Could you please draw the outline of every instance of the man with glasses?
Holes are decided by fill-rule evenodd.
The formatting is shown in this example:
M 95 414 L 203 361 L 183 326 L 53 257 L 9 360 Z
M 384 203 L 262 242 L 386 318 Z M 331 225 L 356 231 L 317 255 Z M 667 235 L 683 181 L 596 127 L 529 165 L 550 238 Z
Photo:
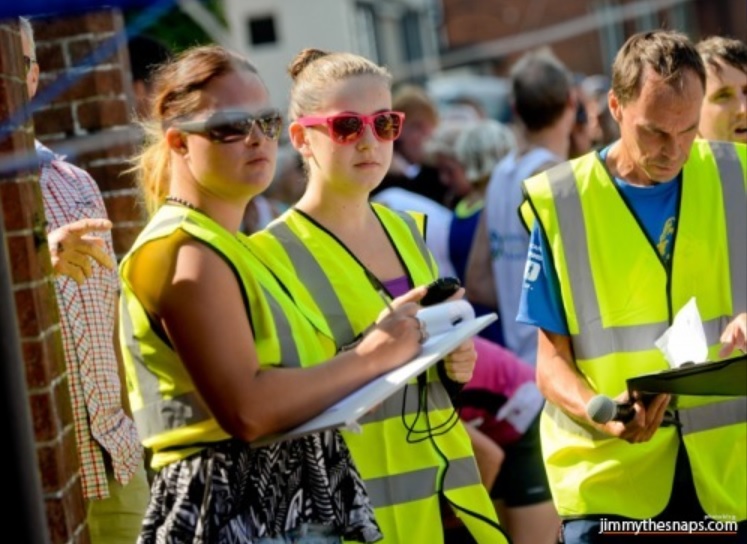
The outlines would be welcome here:
M 68 163 L 37 141 L 36 147 L 40 165 L 40 180 L 58 303 L 64 351 L 79 457 L 81 484 L 84 496 L 89 501 L 87 521 L 92 544 L 132 544 L 136 540 L 149 495 L 142 450 L 121 379 L 124 374 L 116 338 L 116 315 L 119 286 L 110 233 L 111 227 L 98 186 L 88 173 Z M 35 57 L 33 30 L 29 21 L 21 17 L 19 22 L 26 73 L 27 90 L 30 98 L 36 94 L 40 72 Z

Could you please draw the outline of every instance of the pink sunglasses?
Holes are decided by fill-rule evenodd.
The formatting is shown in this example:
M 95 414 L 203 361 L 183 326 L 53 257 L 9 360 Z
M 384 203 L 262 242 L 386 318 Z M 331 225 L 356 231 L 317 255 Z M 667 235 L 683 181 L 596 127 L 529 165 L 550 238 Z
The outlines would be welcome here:
M 396 140 L 401 133 L 405 117 L 404 112 L 390 111 L 386 111 L 368 115 L 363 115 L 351 113 L 344 113 L 332 116 L 324 117 L 305 116 L 297 119 L 298 123 L 305 127 L 324 125 L 328 127 L 331 139 L 339 144 L 349 144 L 358 141 L 362 136 L 366 125 L 371 126 L 374 134 L 378 140 L 387 142 Z

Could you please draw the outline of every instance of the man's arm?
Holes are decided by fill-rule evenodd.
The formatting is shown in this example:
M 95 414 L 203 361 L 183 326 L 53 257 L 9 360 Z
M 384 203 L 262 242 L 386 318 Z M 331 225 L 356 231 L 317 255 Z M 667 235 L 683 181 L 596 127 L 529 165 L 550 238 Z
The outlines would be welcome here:
M 719 357 L 728 357 L 736 348 L 746 353 L 747 349 L 747 313 L 741 313 L 733 320 L 728 324 L 721 336 L 722 347 L 719 352 Z
M 496 285 L 492 268 L 490 246 L 487 228 L 486 214 L 484 210 L 479 219 L 478 226 L 472 244 L 466 269 L 465 283 L 467 298 L 470 302 L 492 308 L 498 308 Z
M 593 426 L 605 433 L 633 443 L 649 441 L 662 422 L 667 407 L 670 401 L 670 395 L 658 395 L 645 406 L 641 400 L 636 400 L 633 405 L 635 417 L 626 424 L 615 421 L 602 425 L 592 422 L 586 412 L 587 404 L 596 394 L 578 370 L 573 358 L 569 336 L 552 333 L 540 328 L 538 334 L 537 384 L 544 397 L 574 419 L 587 426 Z M 620 403 L 629 401 L 627 392 L 623 392 L 615 400 Z
M 113 225 L 108 219 L 98 218 L 85 218 L 65 224 L 49 232 L 47 236 L 53 270 L 56 276 L 64 275 L 70 277 L 80 285 L 93 274 L 93 268 L 94 262 L 113 271 L 116 265 L 106 250 L 106 244 L 103 238 L 95 236 L 94 232 L 110 231 Z

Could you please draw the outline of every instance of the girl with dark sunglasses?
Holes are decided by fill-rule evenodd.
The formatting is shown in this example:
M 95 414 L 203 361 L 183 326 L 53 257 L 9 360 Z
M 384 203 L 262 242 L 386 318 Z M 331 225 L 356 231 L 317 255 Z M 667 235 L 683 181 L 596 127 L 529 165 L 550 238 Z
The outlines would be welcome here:
M 336 430 L 253 448 L 252 443 L 303 423 L 380 374 L 395 368 L 419 352 L 419 325 L 412 300 L 421 298 L 425 289 L 416 290 L 398 301 L 398 310 L 387 314 L 357 346 L 339 355 L 298 310 L 274 276 L 247 249 L 245 237 L 238 232 L 247 203 L 267 187 L 273 176 L 280 128 L 279 113 L 268 108 L 269 95 L 255 68 L 246 60 L 214 45 L 190 49 L 160 69 L 156 77 L 151 140 L 135 164 L 152 218 L 120 265 L 123 287 L 120 323 L 131 403 L 143 444 L 153 451 L 152 468 L 156 471 L 139 543 L 169 542 L 334 544 L 346 540 L 372 543 L 381 537 L 369 500 L 344 441 Z
M 422 238 L 425 217 L 418 214 L 401 214 L 369 201 L 370 192 L 383 180 L 392 159 L 393 144 L 406 121 L 403 113 L 392 111 L 391 76 L 386 70 L 357 55 L 307 49 L 298 54 L 288 69 L 293 79 L 289 112 L 289 141 L 304 158 L 308 175 L 307 189 L 295 207 L 250 239 L 256 252 L 289 289 L 292 296 L 309 318 L 327 324 L 323 327 L 338 349 L 350 344 L 373 323 L 389 299 L 438 277 L 437 267 Z M 445 542 L 441 506 L 455 509 L 477 542 L 495 544 L 507 541 L 497 522 L 494 509 L 477 470 L 469 438 L 452 405 L 449 394 L 471 378 L 476 355 L 470 340 L 449 355 L 440 369 L 434 368 L 382 403 L 380 407 L 362 419 L 362 433 L 342 432 L 372 498 L 385 543 Z

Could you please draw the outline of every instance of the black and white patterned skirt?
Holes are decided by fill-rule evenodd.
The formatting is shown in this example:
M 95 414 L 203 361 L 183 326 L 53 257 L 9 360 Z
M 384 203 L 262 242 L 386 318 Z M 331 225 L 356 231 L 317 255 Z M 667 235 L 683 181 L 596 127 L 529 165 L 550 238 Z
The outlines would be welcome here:
M 263 538 L 284 537 L 306 524 L 333 528 L 335 533 L 348 540 L 374 542 L 382 538 L 362 480 L 339 432 L 329 431 L 255 449 L 238 440 L 228 440 L 204 449 L 186 459 L 166 466 L 157 473 L 152 485 L 150 502 L 143 523 L 138 544 L 179 544 L 183 543 L 250 544 Z

